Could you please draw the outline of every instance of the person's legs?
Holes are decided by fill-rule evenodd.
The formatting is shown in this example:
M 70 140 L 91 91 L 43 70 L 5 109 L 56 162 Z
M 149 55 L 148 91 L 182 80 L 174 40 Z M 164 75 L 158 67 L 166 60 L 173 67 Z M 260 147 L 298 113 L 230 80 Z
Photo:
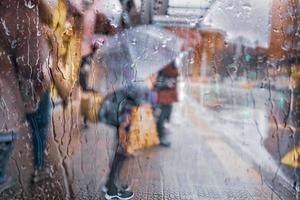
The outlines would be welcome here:
M 168 122 L 170 122 L 172 112 L 173 108 L 173 104 L 170 104 L 165 106 L 167 107 L 165 112 L 167 113 L 166 120 Z
M 105 185 L 107 189 L 107 193 L 104 189 L 106 199 L 122 199 L 120 200 L 130 199 L 134 196 L 133 192 L 129 191 L 128 192 L 128 188 L 119 190 L 116 183 L 119 181 L 120 174 L 123 164 L 127 157 L 123 148 L 119 141 L 119 131 L 120 125 L 127 130 L 130 125 L 130 120 L 129 120 L 132 106 L 134 105 L 133 99 L 129 98 L 126 94 L 126 91 L 117 91 L 109 98 L 108 98 L 103 102 L 98 114 L 101 122 L 108 124 L 116 128 L 115 140 L 116 142 L 114 155 L 112 160 L 111 167 L 109 174 L 108 179 Z
M 159 136 L 160 140 L 160 144 L 163 146 L 170 146 L 170 142 L 167 140 L 166 135 L 165 123 L 169 121 L 170 119 L 172 108 L 172 104 L 165 105 L 159 104 L 154 107 L 154 114 L 156 118 L 156 123 Z
M 80 66 L 79 83 L 83 91 L 89 91 L 88 82 L 88 76 L 90 72 L 91 58 L 91 56 L 89 55 L 85 57 L 82 57 L 81 63 Z
M 91 91 L 91 90 L 88 85 L 88 78 L 90 71 L 90 66 L 92 61 L 91 60 L 91 55 L 87 55 L 89 56 L 82 57 L 81 59 L 79 75 L 79 83 L 81 87 L 83 92 Z M 86 129 L 88 128 L 88 121 L 86 117 L 83 117 L 83 128 Z
M 108 190 L 107 194 L 116 194 L 118 191 L 118 187 L 117 189 L 116 183 L 120 175 L 121 170 L 124 162 L 126 158 L 126 156 L 123 151 L 119 142 L 119 127 L 117 127 L 117 132 L 115 140 L 116 141 L 116 145 L 115 152 L 112 163 L 111 168 L 106 185 L 106 186 Z
M 118 130 L 120 129 L 117 129 L 117 137 L 116 139 L 117 143 L 114 156 L 113 159 L 110 172 L 105 186 L 107 187 L 107 191 L 105 197 L 107 199 L 130 199 L 134 196 L 133 192 L 124 190 L 119 191 L 117 186 L 116 184 L 119 179 L 122 167 L 127 157 L 124 152 L 124 151 L 120 145 L 119 141 L 119 137 Z
M 42 171 L 45 167 L 45 152 L 44 152 L 47 145 L 47 142 L 48 132 L 51 116 L 51 109 L 52 105 L 51 104 L 50 93 L 46 92 L 42 97 L 40 101 L 39 106 L 36 112 L 25 115 L 31 127 L 32 139 L 34 150 L 34 166 L 35 170 L 40 171 Z M 34 175 L 37 176 L 37 174 Z
M 121 170 L 123 165 L 126 158 L 126 156 L 122 153 L 117 152 L 113 159 L 113 160 L 110 173 L 109 174 L 108 180 L 106 184 L 107 189 L 108 189 L 107 193 L 111 195 L 112 194 L 116 194 L 118 191 L 118 187 L 117 189 L 116 183 L 120 175 Z

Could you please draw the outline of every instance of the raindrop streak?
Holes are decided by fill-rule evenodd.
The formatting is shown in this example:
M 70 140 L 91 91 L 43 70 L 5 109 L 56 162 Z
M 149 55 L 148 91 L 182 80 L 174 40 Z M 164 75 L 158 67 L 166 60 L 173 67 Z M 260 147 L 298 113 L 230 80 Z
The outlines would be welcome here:
M 24 4 L 25 6 L 30 9 L 32 9 L 36 6 L 30 1 L 32 0 L 27 1 L 29 2 L 25 1 Z
M 10 36 L 10 32 L 6 24 L 6 21 L 2 18 L 1 17 L 1 22 L 5 31 L 5 34 L 8 36 Z

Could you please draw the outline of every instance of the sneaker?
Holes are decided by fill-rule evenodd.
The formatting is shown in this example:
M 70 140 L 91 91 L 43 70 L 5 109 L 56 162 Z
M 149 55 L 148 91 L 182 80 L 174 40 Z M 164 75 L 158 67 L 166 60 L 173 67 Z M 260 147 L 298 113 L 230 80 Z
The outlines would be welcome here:
M 87 123 L 83 123 L 81 127 L 81 130 L 85 130 L 89 129 L 89 125 Z
M 160 138 L 160 146 L 166 147 L 170 147 L 171 146 L 171 142 L 164 137 Z
M 293 188 L 298 192 L 300 192 L 300 185 L 298 181 L 295 181 L 293 185 Z
M 88 119 L 85 117 L 83 117 L 83 123 L 81 127 L 82 130 L 88 129 L 89 127 L 88 123 Z
M 105 199 L 110 200 L 114 199 L 123 200 L 129 200 L 133 198 L 134 194 L 133 192 L 129 191 L 120 191 L 116 194 L 110 194 L 106 193 L 105 195 Z
M 131 187 L 127 184 L 123 184 L 125 185 L 121 185 L 121 190 L 124 191 L 130 191 L 131 189 Z M 101 189 L 103 193 L 107 193 L 108 192 L 108 188 L 104 185 Z
M 34 184 L 35 184 L 42 181 L 47 179 L 51 177 L 51 174 L 48 169 L 45 169 L 41 170 L 35 169 L 32 175 L 31 179 L 31 183 Z

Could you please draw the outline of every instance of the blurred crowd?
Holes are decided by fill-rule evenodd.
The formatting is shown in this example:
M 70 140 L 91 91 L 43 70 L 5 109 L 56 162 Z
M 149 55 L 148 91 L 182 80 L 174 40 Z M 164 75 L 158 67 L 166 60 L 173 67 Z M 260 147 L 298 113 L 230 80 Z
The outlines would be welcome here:
M 51 88 L 55 88 L 56 93 L 62 101 L 62 107 L 67 106 L 74 93 L 80 88 L 81 96 L 90 94 L 99 98 L 96 117 L 95 121 L 105 123 L 116 128 L 116 139 L 117 145 L 106 185 L 102 188 L 106 199 L 130 199 L 134 196 L 129 184 L 117 184 L 120 170 L 124 161 L 128 157 L 129 148 L 120 138 L 129 137 L 130 134 L 140 134 L 134 132 L 132 127 L 136 120 L 133 116 L 140 112 L 147 112 L 149 120 L 153 119 L 153 126 L 157 128 L 149 134 L 153 141 L 151 144 L 159 144 L 168 148 L 171 144 L 167 137 L 165 125 L 170 119 L 173 103 L 177 101 L 176 83 L 179 73 L 174 60 L 169 63 L 156 73 L 151 75 L 145 81 L 132 84 L 117 89 L 102 97 L 97 91 L 88 84 L 88 79 L 96 52 L 101 49 L 107 37 L 112 37 L 121 33 L 125 30 L 139 25 L 140 21 L 135 0 L 80 0 L 76 1 L 58 0 L 27 0 L 23 1 L 17 0 L 0 1 L 1 20 L 0 27 L 0 61 L 2 69 L 0 76 L 0 94 L 1 100 L 0 119 L 0 193 L 14 185 L 14 180 L 7 175 L 7 166 L 13 149 L 14 143 L 22 134 L 19 129 L 25 121 L 29 122 L 32 138 L 32 143 L 34 151 L 34 167 L 31 180 L 32 184 L 38 184 L 49 175 L 45 163 L 45 152 L 52 113 L 52 104 L 51 99 L 54 93 Z M 82 116 L 85 118 L 83 128 L 88 128 L 89 116 Z

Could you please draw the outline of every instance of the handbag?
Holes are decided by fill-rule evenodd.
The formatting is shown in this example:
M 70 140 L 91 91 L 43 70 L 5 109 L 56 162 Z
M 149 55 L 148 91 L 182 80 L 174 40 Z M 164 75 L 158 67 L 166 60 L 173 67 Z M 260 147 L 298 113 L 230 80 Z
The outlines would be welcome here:
M 92 122 L 96 123 L 99 121 L 98 118 L 98 113 L 101 105 L 104 99 L 103 96 L 102 96 L 95 92 L 83 92 L 82 95 L 81 99 L 80 106 L 81 115 L 85 117 L 88 120 Z
M 143 105 L 139 106 L 135 106 L 131 111 L 129 131 L 124 126 L 120 126 L 119 131 L 119 142 L 125 151 L 126 154 L 131 155 L 136 151 L 151 147 L 159 144 L 159 139 L 157 130 L 156 123 L 153 113 L 152 106 L 150 105 Z

